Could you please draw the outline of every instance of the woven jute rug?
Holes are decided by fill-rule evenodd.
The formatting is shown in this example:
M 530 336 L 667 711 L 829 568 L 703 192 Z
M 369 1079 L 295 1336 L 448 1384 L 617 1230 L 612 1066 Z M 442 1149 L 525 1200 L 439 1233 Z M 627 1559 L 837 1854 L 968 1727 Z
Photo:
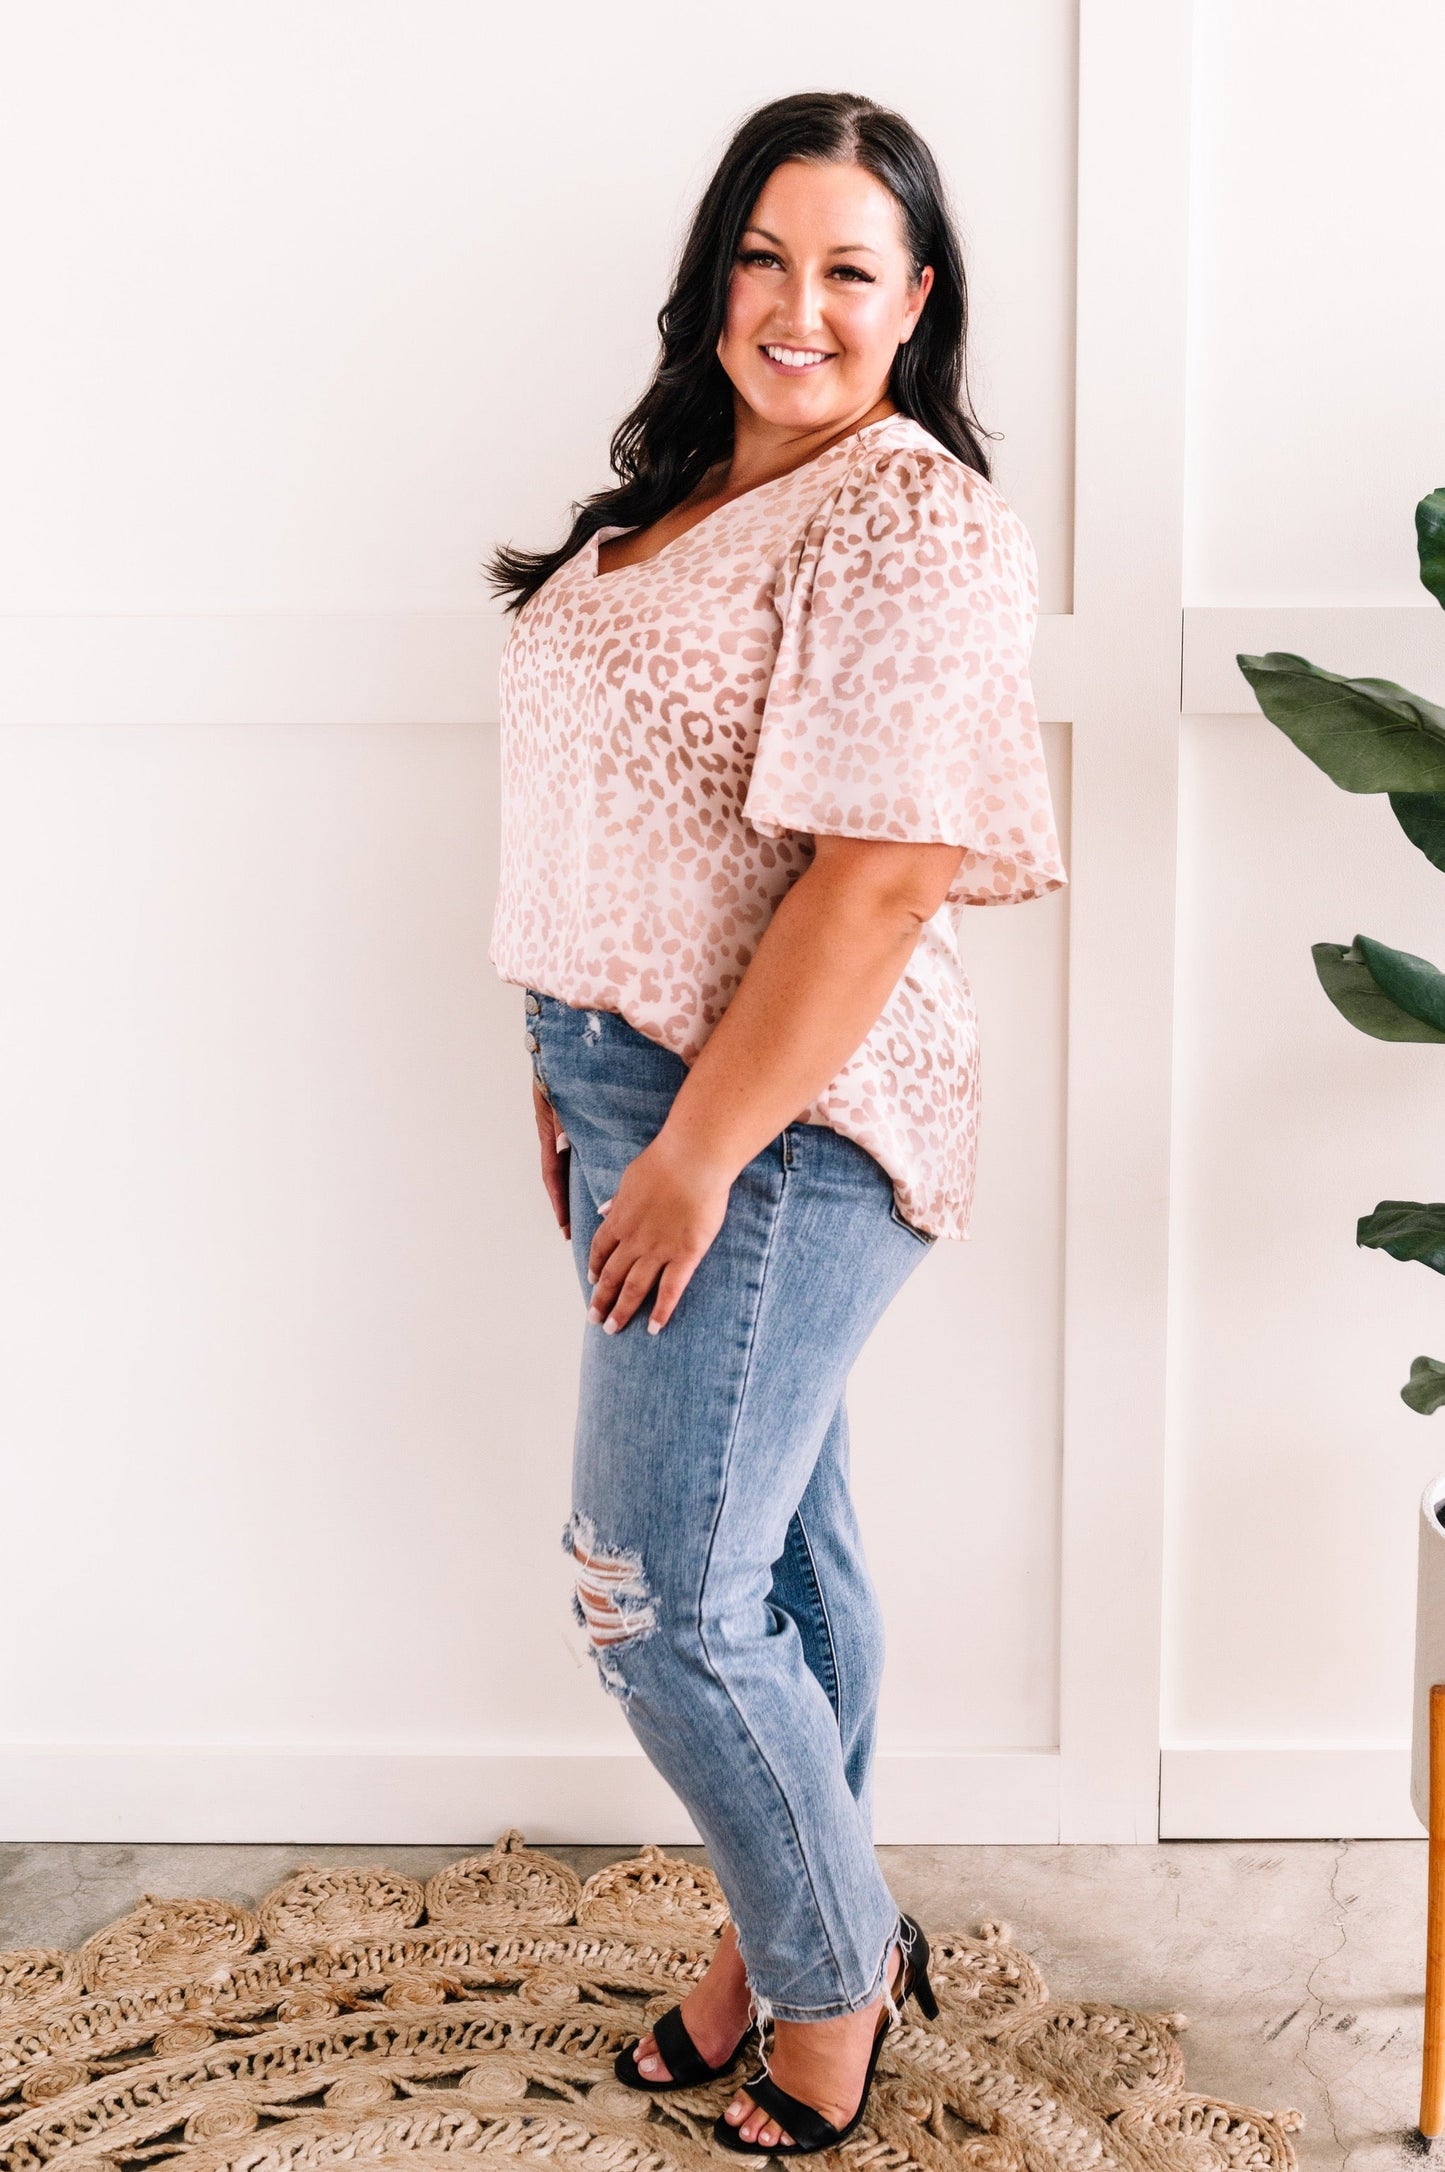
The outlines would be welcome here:
M 652 2097 L 627 2090 L 612 2075 L 614 2055 L 702 1975 L 726 1909 L 711 1873 L 649 1848 L 586 1881 L 509 1832 L 489 1854 L 457 1861 L 424 1885 L 386 1868 L 302 1870 L 251 1910 L 217 1899 L 148 1897 L 77 1951 L 0 1952 L 0 2172 L 146 2172 L 318 2172 L 342 2162 L 409 2172 L 540 2163 L 595 2172 L 684 2172 L 723 2161 L 708 2129 L 746 2067 L 706 2089 Z M 907 2025 L 889 2034 L 863 2128 L 818 2163 L 871 2172 L 1216 2172 L 1285 2172 L 1297 2162 L 1287 2136 L 1300 2116 L 1251 2111 L 1188 2092 L 1175 2036 L 1183 2017 L 1051 2000 L 1035 1967 L 996 1924 L 971 1936 L 929 1928 L 941 2018 L 930 2025 L 909 2004 Z

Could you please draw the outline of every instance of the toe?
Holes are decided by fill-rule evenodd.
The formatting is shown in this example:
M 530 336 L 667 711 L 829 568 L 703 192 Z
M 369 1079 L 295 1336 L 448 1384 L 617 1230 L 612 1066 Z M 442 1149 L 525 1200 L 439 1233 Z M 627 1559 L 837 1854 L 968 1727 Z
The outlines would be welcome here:
M 754 2141 L 764 2121 L 764 2116 L 746 2092 L 742 2092 L 729 2109 L 729 2118 L 737 2120 L 740 2136 L 745 2140 Z
M 634 2055 L 634 2062 L 639 2072 L 650 2080 L 667 2080 L 671 2078 L 670 2073 L 658 2052 L 654 2036 L 650 2032 L 640 2040 Z
M 736 2124 L 740 2138 L 764 2149 L 769 2149 L 781 2145 L 790 2145 L 792 2138 L 744 2092 L 739 2093 L 726 2108 L 725 2116 L 730 2124 Z

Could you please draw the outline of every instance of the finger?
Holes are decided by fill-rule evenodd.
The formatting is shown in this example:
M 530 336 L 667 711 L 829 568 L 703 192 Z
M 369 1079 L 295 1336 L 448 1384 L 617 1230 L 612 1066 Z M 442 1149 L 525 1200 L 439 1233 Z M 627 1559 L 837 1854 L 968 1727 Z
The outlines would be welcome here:
M 557 1118 L 553 1142 L 559 1194 L 558 1218 L 563 1234 L 570 1238 L 570 1193 L 571 1147 L 569 1137 Z
M 570 1150 L 565 1155 L 555 1157 L 549 1188 L 558 1225 L 564 1236 L 570 1237 Z
M 656 1281 L 663 1262 L 655 1256 L 635 1259 L 623 1278 L 620 1288 L 603 1323 L 607 1332 L 620 1332 L 628 1323 Z
M 638 1249 L 634 1243 L 614 1243 L 600 1271 L 592 1295 L 588 1316 L 605 1323 L 628 1278 L 638 1263 Z M 662 1262 L 655 1256 L 650 1267 L 654 1276 Z M 614 1323 L 613 1332 L 623 1323 Z
M 672 1317 L 677 1305 L 695 1270 L 695 1262 L 673 1258 L 664 1268 L 649 1312 L 648 1329 L 649 1334 L 660 1332 Z
M 593 1276 L 594 1284 L 588 1310 L 589 1319 L 604 1324 L 610 1308 L 622 1284 L 633 1255 L 621 1253 L 615 1243 L 610 1258 L 606 1259 L 596 1274 L 589 1266 L 589 1276 Z
M 619 1233 L 602 1223 L 595 1233 L 589 1253 L 588 1270 L 589 1282 L 596 1285 L 610 1256 L 615 1252 L 620 1241 Z
M 558 1138 L 566 1139 L 554 1110 L 534 1083 L 534 1114 L 538 1129 L 543 1181 L 556 1219 L 563 1233 L 570 1236 L 570 1164 L 562 1162 L 558 1149 Z

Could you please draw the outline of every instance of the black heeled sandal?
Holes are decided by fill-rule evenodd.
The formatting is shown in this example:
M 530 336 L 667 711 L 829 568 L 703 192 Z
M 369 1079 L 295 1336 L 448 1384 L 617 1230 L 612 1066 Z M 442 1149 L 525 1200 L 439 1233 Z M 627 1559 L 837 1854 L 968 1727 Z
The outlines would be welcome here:
M 859 2103 L 849 2122 L 836 2127 L 815 2108 L 783 2091 L 765 2072 L 740 2084 L 773 2124 L 793 2137 L 792 2142 L 767 2144 L 742 2139 L 738 2128 L 719 2114 L 712 2131 L 715 2142 L 736 2153 L 766 2157 L 816 2153 L 839 2146 L 859 2127 L 866 2109 L 880 2052 L 893 2019 L 886 2002 L 877 2026 Z M 940 2009 L 928 1976 L 929 1945 L 924 1933 L 914 1920 L 904 1914 L 900 1922 L 911 1935 L 906 1948 L 895 2003 L 900 2012 L 910 1995 L 915 1997 L 926 2019 L 935 2020 Z
M 727 2073 L 735 2064 L 752 2030 L 751 2023 L 727 2059 L 718 2066 L 709 2065 L 697 2050 L 683 2022 L 680 2005 L 675 2005 L 662 2015 L 651 2031 L 669 2072 L 667 2079 L 651 2080 L 640 2073 L 635 2057 L 641 2038 L 619 2052 L 613 2068 L 617 2079 L 635 2090 L 655 2093 L 704 2085 Z

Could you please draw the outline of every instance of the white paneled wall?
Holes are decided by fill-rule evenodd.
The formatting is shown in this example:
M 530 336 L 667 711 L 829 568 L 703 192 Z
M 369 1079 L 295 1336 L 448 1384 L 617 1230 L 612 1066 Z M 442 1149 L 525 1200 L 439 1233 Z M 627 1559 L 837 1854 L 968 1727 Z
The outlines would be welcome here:
M 1407 1784 L 1416 1506 L 1423 1482 L 1445 1463 L 1445 1435 L 1398 1400 L 1414 1354 L 1445 1351 L 1445 1284 L 1354 1244 L 1355 1221 L 1384 1197 L 1437 1198 L 1445 1175 L 1445 1072 L 1426 1047 L 1391 1047 L 1353 1033 L 1318 989 L 1309 945 L 1363 932 L 1445 963 L 1445 881 L 1406 841 L 1383 798 L 1342 794 L 1259 715 L 1232 657 L 1278 647 L 1445 699 L 1445 617 L 1419 584 L 1412 513 L 1419 498 L 1445 482 L 1445 418 L 1439 372 L 1445 313 L 1428 213 L 1424 147 L 1445 62 L 1445 18 L 1421 0 L 1363 22 L 1353 6 L 1199 0 L 1196 25 L 1186 539 L 1186 713 L 1182 719 L 1170 1305 L 1170 1442 L 1162 1717 L 1165 1834 L 1415 1834 Z
M 496 539 L 544 540 L 605 473 L 608 434 L 642 387 L 680 223 L 735 121 L 757 101 L 817 80 L 859 85 L 908 109 L 946 163 L 970 239 L 974 393 L 996 444 L 997 476 L 1035 535 L 1045 596 L 1038 678 L 1063 825 L 1068 815 L 1074 24 L 1066 2 L 964 24 L 939 0 L 889 49 L 864 5 L 744 9 L 731 34 L 659 3 L 514 15 L 470 5 L 63 6 L 6 23 L 7 75 L 27 86 L 0 150 L 8 255 L 27 300 L 1 363 L 9 520 L 0 534 L 0 876 L 7 1032 L 0 1435 L 6 1443 L 7 1633 L 17 1663 L 0 1669 L 0 1820 L 13 1835 L 470 1840 L 517 1821 L 539 1838 L 669 1838 L 689 1832 L 580 1653 L 562 1556 L 580 1300 L 538 1180 L 519 1000 L 487 963 L 496 809 L 495 667 L 502 627 L 479 572 Z M 1057 1829 L 1059 1458 L 1067 897 L 1015 914 L 971 914 L 965 939 L 985 1026 L 988 1147 L 973 1243 L 943 1248 L 898 1304 L 855 1376 L 854 1455 L 894 1645 L 880 1816 L 890 1838 L 1049 1836 Z
M 1445 290 L 1431 228 L 1428 166 L 1445 68 L 1445 14 L 1429 0 L 1397 0 L 1367 22 L 1351 0 L 1196 0 L 1185 600 L 1191 606 L 1431 606 L 1417 579 L 1411 512 L 1419 497 L 1445 480 L 1445 421 L 1438 360 L 1445 347 Z
M 1293 646 L 1445 691 L 1445 639 L 1414 581 L 1410 510 L 1445 473 L 1435 362 L 1444 342 L 1426 154 L 1445 35 L 1427 0 L 1374 19 L 1297 0 L 918 2 L 898 36 L 857 0 L 734 8 L 729 28 L 653 0 L 506 14 L 461 0 L 61 4 L 5 17 L 0 66 L 22 88 L 0 146 L 12 326 L 0 357 L 0 977 L 0 1431 L 5 1513 L 0 1836 L 471 1842 L 517 1822 L 539 1839 L 683 1839 L 689 1828 L 593 1682 L 568 1617 L 562 1552 L 580 1302 L 537 1180 L 519 1002 L 485 959 L 495 860 L 497 615 L 478 570 L 495 539 L 545 540 L 606 473 L 606 438 L 643 383 L 680 224 L 737 117 L 785 89 L 855 86 L 908 112 L 948 171 L 970 254 L 973 386 L 1003 487 L 1038 544 L 1044 609 L 1035 669 L 1071 887 L 1048 901 L 963 916 L 983 1035 L 983 1148 L 972 1241 L 939 1247 L 876 1332 L 850 1389 L 857 1491 L 891 1630 L 878 1815 L 883 1840 L 1146 1839 L 1167 1832 L 1405 1831 L 1413 1499 L 1443 1453 L 1395 1392 L 1416 1349 L 1445 1350 L 1435 1279 L 1353 1247 L 1354 1217 L 1382 1197 L 1440 1190 L 1433 1056 L 1352 1036 L 1314 987 L 1308 942 L 1366 930 L 1445 960 L 1445 892 L 1378 802 L 1337 794 L 1240 697 L 1235 649 Z

